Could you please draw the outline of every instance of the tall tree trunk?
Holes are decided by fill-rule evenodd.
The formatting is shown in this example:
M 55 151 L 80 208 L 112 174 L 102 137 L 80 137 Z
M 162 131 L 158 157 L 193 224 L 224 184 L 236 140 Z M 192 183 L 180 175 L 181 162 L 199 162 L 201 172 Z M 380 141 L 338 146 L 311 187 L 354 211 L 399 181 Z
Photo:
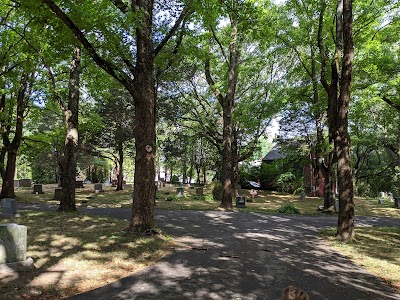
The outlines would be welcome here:
M 348 131 L 348 114 L 351 90 L 352 71 L 352 67 L 354 56 L 352 29 L 352 0 L 343 0 L 343 33 L 344 55 L 342 65 L 342 70 L 339 101 L 338 100 L 337 134 L 335 138 L 335 145 L 338 163 L 338 177 L 339 199 L 339 211 L 337 239 L 344 241 L 351 240 L 354 236 L 354 197 L 350 151 L 350 139 Z
M 79 98 L 80 94 L 81 52 L 80 48 L 76 47 L 73 52 L 73 55 L 70 66 L 69 92 L 68 109 L 64 111 L 66 122 L 66 133 L 65 146 L 63 160 L 63 169 L 62 188 L 64 196 L 64 199 L 60 200 L 60 203 L 58 211 L 76 211 L 75 198 L 75 188 L 77 168 L 77 151 L 79 138 L 78 133 L 78 120 Z
M 233 194 L 232 185 L 234 163 L 233 165 L 232 146 L 234 137 L 233 126 L 233 120 L 234 102 L 238 77 L 238 67 L 240 52 L 238 48 L 238 22 L 237 17 L 234 12 L 230 15 L 231 31 L 231 38 L 229 50 L 229 54 L 227 88 L 225 98 L 219 89 L 215 87 L 215 83 L 210 72 L 210 63 L 209 59 L 206 60 L 205 69 L 206 79 L 210 87 L 213 91 L 219 102 L 222 107 L 223 119 L 223 145 L 222 156 L 221 181 L 223 189 L 220 207 L 229 209 L 233 208 L 232 199 Z M 233 9 L 237 9 L 235 3 Z
M 24 119 L 24 115 L 27 105 L 28 99 L 30 96 L 27 91 L 29 80 L 29 74 L 23 74 L 20 83 L 20 87 L 18 92 L 17 101 L 17 107 L 14 136 L 12 142 L 9 139 L 10 130 L 6 130 L 6 132 L 2 132 L 3 144 L 7 152 L 7 161 L 5 170 L 3 176 L 3 180 L 0 198 L 15 198 L 14 183 L 14 179 L 15 175 L 17 154 L 19 148 L 22 141 L 23 125 Z
M 135 108 L 135 144 L 136 150 L 132 218 L 130 225 L 130 229 L 141 232 L 155 227 L 154 217 L 155 187 L 155 162 L 154 153 L 156 145 L 156 129 L 155 131 L 156 119 L 155 113 L 156 111 L 155 84 L 153 75 L 154 61 L 152 32 L 153 10 L 153 0 L 136 1 L 139 8 L 143 10 L 143 24 L 136 29 L 137 41 L 137 62 L 136 69 L 137 73 L 134 82 L 137 93 L 133 93 Z
M 124 156 L 123 149 L 123 143 L 121 142 L 119 142 L 118 147 L 118 172 L 119 170 L 117 177 L 117 186 L 116 190 L 118 191 L 123 190 L 123 178 L 124 180 L 123 171 Z

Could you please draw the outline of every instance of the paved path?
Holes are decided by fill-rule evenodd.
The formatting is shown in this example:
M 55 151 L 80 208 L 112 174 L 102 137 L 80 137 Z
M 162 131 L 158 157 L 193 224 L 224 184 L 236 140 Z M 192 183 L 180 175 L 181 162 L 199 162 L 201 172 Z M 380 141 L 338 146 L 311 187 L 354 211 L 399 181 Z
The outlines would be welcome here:
M 179 243 L 172 255 L 166 257 L 158 263 L 109 285 L 72 297 L 73 300 L 106 299 L 220 299 L 264 299 L 271 300 L 280 299 L 281 291 L 290 284 L 304 288 L 313 300 L 321 299 L 332 300 L 400 299 L 400 294 L 383 282 L 326 246 L 325 242 L 317 237 L 318 229 L 336 226 L 337 217 L 331 216 L 309 217 L 304 216 L 268 215 L 249 213 L 212 211 L 207 212 L 193 211 L 165 211 L 157 210 L 156 215 L 157 225 L 162 228 Z M 359 217 L 356 221 L 357 226 L 400 226 L 400 219 Z M 130 209 L 86 209 L 81 210 L 90 213 L 129 219 Z M 19 208 L 48 209 L 47 206 L 30 206 L 24 205 Z

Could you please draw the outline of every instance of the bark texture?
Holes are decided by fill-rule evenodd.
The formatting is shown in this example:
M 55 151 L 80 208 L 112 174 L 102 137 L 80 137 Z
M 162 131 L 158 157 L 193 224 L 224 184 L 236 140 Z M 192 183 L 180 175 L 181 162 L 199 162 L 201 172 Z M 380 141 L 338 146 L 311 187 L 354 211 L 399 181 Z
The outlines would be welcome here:
M 81 69 L 80 65 L 81 57 L 81 50 L 77 46 L 74 50 L 70 66 L 69 92 L 68 107 L 64 112 L 66 123 L 66 133 L 64 154 L 62 161 L 63 169 L 62 171 L 63 177 L 61 181 L 64 197 L 64 199 L 60 200 L 59 211 L 76 211 L 75 196 L 75 186 L 77 171 L 77 154 L 79 138 L 78 129 L 78 117 L 80 88 L 80 77 Z

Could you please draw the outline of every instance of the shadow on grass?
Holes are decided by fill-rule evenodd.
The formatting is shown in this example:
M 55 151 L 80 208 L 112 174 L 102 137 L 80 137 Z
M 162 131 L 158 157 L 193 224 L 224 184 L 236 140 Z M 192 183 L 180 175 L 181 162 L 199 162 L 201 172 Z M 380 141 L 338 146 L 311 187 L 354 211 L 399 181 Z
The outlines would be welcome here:
M 2 273 L 0 277 L 2 299 L 57 299 L 101 286 L 138 270 L 160 258 L 168 251 L 171 241 L 157 237 L 145 238 L 128 234 L 122 230 L 128 226 L 127 220 L 122 220 L 75 213 L 41 212 L 21 211 L 21 217 L 5 221 L 26 225 L 28 229 L 28 256 L 34 258 L 36 269 L 30 272 L 10 272 Z
M 335 218 L 315 218 L 284 216 L 273 216 L 232 212 L 161 211 L 157 217 L 157 224 L 176 239 L 175 253 L 152 266 L 104 287 L 73 297 L 72 299 L 233 299 L 280 299 L 281 291 L 288 285 L 300 286 L 308 292 L 313 300 L 324 299 L 328 300 L 345 299 L 399 299 L 399 294 L 381 281 L 343 256 L 331 249 L 317 234 L 320 228 L 335 225 Z

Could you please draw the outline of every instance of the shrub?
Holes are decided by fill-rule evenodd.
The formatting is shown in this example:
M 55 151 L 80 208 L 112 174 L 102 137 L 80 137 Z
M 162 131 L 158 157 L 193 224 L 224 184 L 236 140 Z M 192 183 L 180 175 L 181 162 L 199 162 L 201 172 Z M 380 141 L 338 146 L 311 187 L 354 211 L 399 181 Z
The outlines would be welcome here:
M 179 177 L 177 175 L 173 175 L 170 180 L 171 183 L 174 184 L 179 183 Z
M 279 213 L 290 214 L 300 214 L 300 210 L 293 205 L 294 204 L 289 203 L 289 204 L 284 205 L 277 209 L 278 214 Z
M 222 200 L 223 188 L 221 183 L 220 182 L 216 182 L 218 183 L 215 183 L 212 193 L 213 194 L 213 198 L 214 200 L 218 200 L 220 201 Z

